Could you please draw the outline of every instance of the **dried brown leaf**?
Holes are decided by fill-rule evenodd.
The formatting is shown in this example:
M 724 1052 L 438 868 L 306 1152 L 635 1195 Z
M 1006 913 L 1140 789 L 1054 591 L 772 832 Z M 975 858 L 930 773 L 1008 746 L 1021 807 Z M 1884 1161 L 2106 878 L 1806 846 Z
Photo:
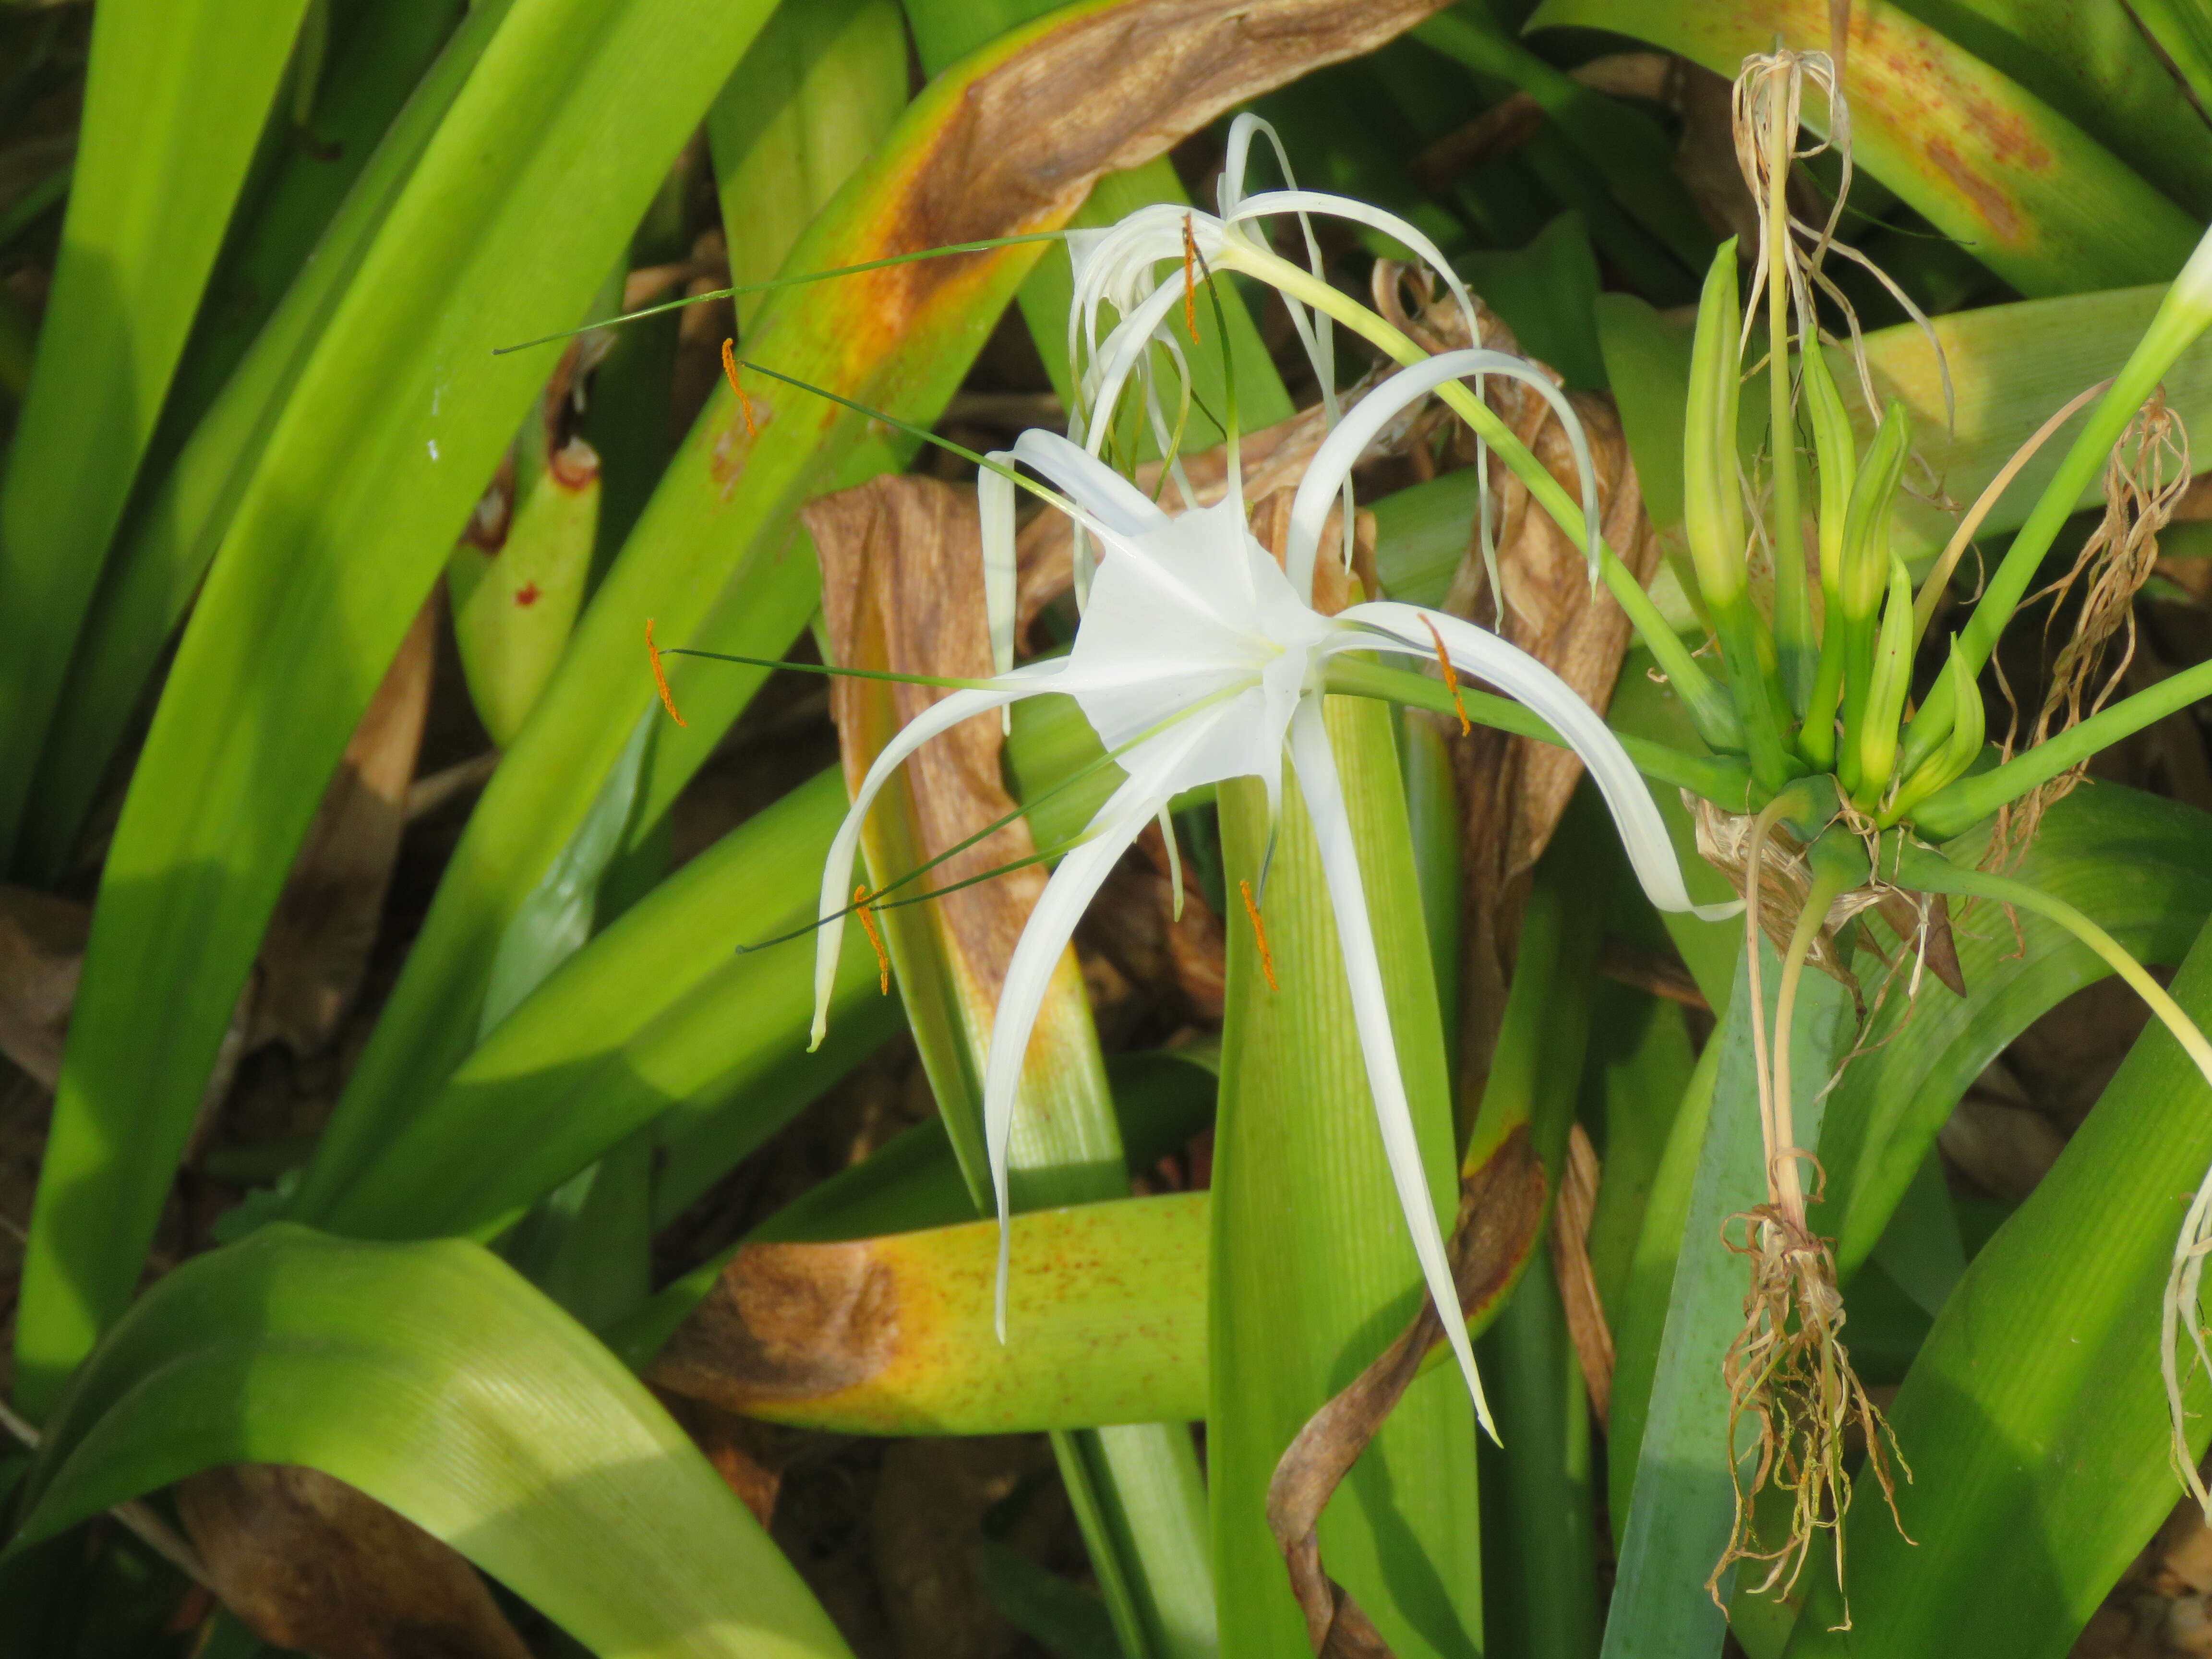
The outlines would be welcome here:
M 238 1618 L 265 1642 L 331 1659 L 528 1659 L 529 1650 L 507 1620 L 476 1570 L 458 1553 L 403 1516 L 331 1477 L 297 1466 L 249 1464 L 217 1468 L 191 1477 L 175 1489 L 179 1514 L 204 1559 L 216 1591 Z
M 76 993 L 91 921 L 88 906 L 26 888 L 0 884 L 0 1051 L 50 1091 L 58 1079 L 69 1017 Z
M 886 477 L 811 503 L 802 514 L 820 556 L 831 655 L 840 665 L 944 677 L 981 677 L 990 673 L 978 514 L 973 491 L 921 477 Z M 921 748 L 888 787 L 863 836 L 878 885 L 915 869 L 1017 810 L 1001 779 L 1002 726 L 995 715 L 969 720 Z M 1033 864 L 920 906 L 883 915 L 884 927 L 935 925 L 957 1000 L 987 1021 L 997 1001 L 1006 963 L 1047 878 Z M 933 688 L 840 678 L 830 694 L 849 786 L 855 787 L 889 738 L 944 693 Z M 1027 821 L 1017 818 L 902 891 L 902 897 L 941 889 L 1035 854 Z
M 723 1270 L 713 1289 L 666 1343 L 647 1375 L 653 1386 L 743 1415 L 781 1403 L 818 1399 L 866 1382 L 892 1361 L 900 1335 L 896 1281 L 865 1242 L 827 1244 L 762 1243 L 741 1249 Z
M 1462 810 L 1464 886 L 1462 1053 L 1469 1057 L 1462 1091 L 1479 1087 L 1495 1042 L 1530 876 L 1583 773 L 1572 751 L 1480 727 L 1450 738 Z M 1489 626 L 1550 667 L 1595 709 L 1607 707 L 1631 637 L 1627 617 L 1607 592 L 1591 585 L 1584 548 L 1569 538 L 1534 501 L 1522 484 L 1492 459 L 1498 558 L 1503 596 L 1492 594 L 1479 548 L 1471 544 L 1444 604 L 1446 611 Z M 1572 393 L 1596 470 L 1601 520 L 1604 538 L 1639 580 L 1648 580 L 1658 556 L 1632 460 L 1608 398 Z M 1579 496 L 1581 483 L 1566 434 L 1540 396 L 1516 382 L 1493 377 L 1486 393 L 1502 418 L 1565 488 Z
M 1615 1351 L 1587 1245 L 1601 1172 L 1595 1149 L 1580 1122 L 1571 1126 L 1568 1150 L 1548 1234 L 1551 1257 L 1572 1343 L 1593 1411 L 1603 1428 L 1608 1422 Z

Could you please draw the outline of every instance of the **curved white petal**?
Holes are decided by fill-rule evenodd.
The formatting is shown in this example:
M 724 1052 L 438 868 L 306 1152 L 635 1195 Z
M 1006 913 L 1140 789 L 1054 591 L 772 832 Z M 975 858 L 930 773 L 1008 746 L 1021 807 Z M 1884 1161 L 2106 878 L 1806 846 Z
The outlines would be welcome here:
M 1317 213 L 1366 225 L 1402 243 L 1435 271 L 1461 306 L 1472 339 L 1480 337 L 1472 295 L 1431 240 L 1404 218 L 1357 199 L 1334 194 L 1292 188 L 1252 196 L 1243 200 L 1233 216 L 1224 215 L 1224 223 L 1231 226 L 1277 213 Z
M 1583 426 L 1565 396 L 1540 369 L 1522 359 L 1487 349 L 1466 349 L 1443 353 L 1390 375 L 1370 390 L 1322 444 L 1307 469 L 1293 502 L 1285 557 L 1285 570 L 1300 592 L 1310 590 L 1321 535 L 1330 507 L 1344 480 L 1375 435 L 1407 405 L 1448 381 L 1489 374 L 1502 374 L 1529 385 L 1548 401 L 1568 434 L 1582 482 L 1589 560 L 1595 573 L 1597 559 L 1596 475 Z
M 1672 842 L 1647 787 L 1617 738 L 1577 692 L 1542 662 L 1496 635 L 1458 617 L 1401 603 L 1375 602 L 1350 606 L 1337 619 L 1386 635 L 1396 642 L 1392 647 L 1434 661 L 1437 654 L 1430 628 L 1443 640 L 1455 669 L 1497 686 L 1547 720 L 1583 761 L 1609 808 L 1631 863 L 1646 895 L 1656 908 L 1716 921 L 1740 913 L 1742 904 L 1697 905 L 1687 894 Z M 1359 649 L 1364 642 L 1349 632 L 1329 650 Z
M 1030 466 L 1057 484 L 1070 501 L 1099 520 L 1101 526 L 1133 540 L 1166 526 L 1170 517 L 1138 488 L 1083 447 L 1053 431 L 1030 428 L 1019 434 L 1008 454 L 1012 459 Z
M 1000 1232 L 995 1306 L 998 1336 L 1006 1340 L 1009 1200 L 1008 1152 L 1020 1078 L 1035 1024 L 1055 969 L 1083 913 L 1119 857 L 1175 793 L 1170 781 L 1186 753 L 1204 740 L 1212 722 L 1202 715 L 1128 757 L 1131 775 L 1093 817 L 1082 843 L 1061 860 L 1032 911 L 1010 959 L 994 1016 L 983 1089 L 984 1126 Z
M 1461 1366 L 1482 1425 L 1497 1438 L 1472 1350 L 1425 1171 L 1395 1046 L 1382 971 L 1349 818 L 1318 698 L 1303 701 L 1291 723 L 1291 749 L 1300 791 L 1312 821 L 1334 915 L 1352 1004 L 1383 1147 L 1406 1222 L 1427 1288 Z
M 860 835 L 873 799 L 898 766 L 930 738 L 975 715 L 1000 708 L 1022 696 L 1053 689 L 1048 683 L 1031 685 L 1016 684 L 988 690 L 976 689 L 957 690 L 923 710 L 888 742 L 865 776 L 836 834 L 825 860 L 817 913 L 815 1012 L 810 1040 L 810 1052 L 819 1046 L 826 1032 L 827 1012 L 836 971 Z
M 977 488 L 984 592 L 994 672 L 1003 675 L 1013 667 L 1018 601 L 1018 562 L 1016 547 L 1014 482 L 1004 473 L 987 465 L 978 475 Z M 1018 458 L 1012 451 L 993 452 L 985 459 L 1001 466 L 1012 466 Z

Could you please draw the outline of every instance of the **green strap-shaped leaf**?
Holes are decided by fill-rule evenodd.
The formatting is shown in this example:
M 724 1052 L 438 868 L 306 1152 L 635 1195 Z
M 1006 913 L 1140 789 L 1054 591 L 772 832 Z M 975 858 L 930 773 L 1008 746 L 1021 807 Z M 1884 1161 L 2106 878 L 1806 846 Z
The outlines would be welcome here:
M 491 356 L 495 346 L 573 324 L 611 266 L 659 177 L 767 11 L 767 0 L 737 0 L 702 13 L 682 0 L 516 0 L 394 203 L 298 379 L 235 510 L 172 671 L 105 868 L 27 1255 L 17 1347 L 22 1397 L 40 1410 L 128 1299 L 200 1094 L 282 881 L 338 756 L 545 371 L 543 356 Z M 556 849 L 606 774 L 602 764 L 554 839 Z M 643 705 L 624 699 L 617 731 L 626 739 Z M 520 872 L 523 892 L 534 886 L 550 858 Z M 472 1036 L 480 985 L 463 1009 Z
M 392 204 L 512 2 L 485 0 L 453 31 L 427 70 L 412 61 L 406 6 L 376 7 L 377 36 L 349 44 L 346 58 L 332 69 L 329 134 L 363 161 L 343 203 L 314 234 L 313 255 L 281 291 L 247 313 L 258 325 L 241 357 L 229 331 L 230 309 L 212 306 L 184 362 L 151 465 L 167 463 L 158 485 L 126 524 L 88 611 L 70 666 L 70 693 L 54 712 L 33 793 L 38 808 L 22 825 L 19 863 L 34 875 L 64 872 L 165 647 L 186 612 L 289 393 Z M 272 185 L 256 222 L 216 280 L 219 300 L 229 278 L 256 288 L 283 283 L 301 254 L 299 222 L 323 209 L 326 162 L 301 148 Z M 404 100 L 388 125 L 376 118 Z M 179 447 L 164 456 L 162 440 Z
M 1685 1222 L 1650 1400 L 1603 1646 L 1605 1659 L 1694 1659 L 1719 1653 L 1727 1621 L 1705 1588 L 1729 1540 L 1733 1512 L 1728 1395 L 1721 1376 L 1724 1357 L 1743 1323 L 1749 1267 L 1721 1242 L 1724 1223 L 1767 1200 L 1752 1030 L 1747 957 L 1741 957 L 1726 1024 L 1712 1041 L 1721 1046 L 1713 1098 Z M 1820 1133 L 1820 1092 L 1848 1036 L 1851 1003 L 1844 989 L 1824 974 L 1808 969 L 1800 985 L 1791 1054 L 1796 1129 L 1806 1142 Z M 1771 1026 L 1780 975 L 1779 957 L 1763 939 L 1763 1018 Z
M 1846 1528 L 1850 1632 L 1842 1632 L 1832 1581 L 1820 1579 L 1788 1650 L 1794 1659 L 1873 1654 L 1892 1659 L 2058 1659 L 2181 1493 L 2169 1460 L 2170 1428 L 2158 1361 L 2160 1305 L 2174 1242 L 2189 1196 L 2212 1157 L 2212 1093 L 2171 1036 L 2154 1022 L 2050 1173 L 1977 1256 L 1945 1305 L 1890 1411 L 1890 1422 L 1914 1480 L 1897 1491 L 1907 1543 L 1874 1492 L 1863 1492 Z M 2171 988 L 2177 1002 L 2200 1024 L 2212 1019 L 2212 942 L 2200 936 Z M 2200 1376 L 2189 1386 L 2192 1455 L 2203 1455 L 2211 1401 Z
M 848 1649 L 788 1562 L 647 1391 L 580 1327 L 485 1250 L 457 1241 L 400 1245 L 352 1243 L 283 1224 L 181 1267 L 138 1304 L 86 1365 L 54 1415 L 28 1484 L 22 1541 L 44 1538 L 108 1506 L 221 1463 L 302 1463 L 347 1481 L 450 1543 L 601 1656 L 836 1659 Z
M 1850 12 L 1849 91 L 1856 162 L 2024 295 L 2048 295 L 2170 280 L 2190 254 L 2198 231 L 2184 211 L 2056 110 L 1945 36 L 1885 0 L 1861 0 Z M 1528 21 L 1531 29 L 1565 26 L 1607 29 L 1650 41 L 1732 77 L 1747 55 L 1771 52 L 1777 40 L 1800 51 L 1827 48 L 1831 13 L 1822 0 L 1765 0 L 1739 7 L 1677 4 L 1674 0 L 1547 0 Z M 1816 97 L 1807 98 L 1806 120 L 1817 126 L 1826 118 Z
M 51 301 L 0 491 L 0 852 L 13 848 L 39 753 L 82 620 L 294 46 L 306 0 L 121 0 L 98 11 L 85 94 L 85 111 Z
M 2032 1022 L 2069 994 L 2106 975 L 2104 963 L 2053 923 L 2022 913 L 2016 934 L 2010 917 L 1988 903 L 1966 910 L 1953 900 L 1953 930 L 1968 993 L 1960 1000 L 1926 975 L 1914 1002 L 1904 981 L 1895 986 L 1830 1099 L 1820 1146 L 1830 1194 L 1818 1224 L 1835 1237 L 1839 1269 L 1846 1281 L 1871 1252 L 1959 1098 L 1988 1064 Z M 2110 783 L 2087 786 L 2051 807 L 2017 873 L 2021 880 L 2079 907 L 2145 963 L 2173 963 L 2189 947 L 2212 908 L 2212 837 L 2204 812 Z M 1954 862 L 1975 862 L 1983 835 L 1951 847 Z
M 1223 846 L 1231 882 L 1260 884 L 1261 860 L 1273 836 L 1263 905 L 1272 983 L 1251 921 L 1232 913 L 1228 933 L 1228 1004 L 1214 1171 L 1208 1461 L 1224 1656 L 1277 1656 L 1306 1651 L 1306 1627 L 1264 1510 L 1277 1460 L 1312 1414 L 1356 1376 L 1413 1316 L 1420 1291 L 1419 1268 L 1384 1157 L 1316 834 L 1295 782 L 1286 776 L 1280 818 L 1273 824 L 1257 780 L 1235 780 L 1220 788 Z M 1474 1415 L 1458 1366 L 1447 1358 L 1409 1389 L 1323 1513 L 1319 1529 L 1322 1560 L 1401 1656 L 1463 1654 L 1480 1641 L 1481 1606 Z M 1451 1097 L 1389 708 L 1370 699 L 1331 698 L 1326 713 L 1367 893 L 1394 1036 L 1431 1186 L 1447 1228 L 1452 1215 Z

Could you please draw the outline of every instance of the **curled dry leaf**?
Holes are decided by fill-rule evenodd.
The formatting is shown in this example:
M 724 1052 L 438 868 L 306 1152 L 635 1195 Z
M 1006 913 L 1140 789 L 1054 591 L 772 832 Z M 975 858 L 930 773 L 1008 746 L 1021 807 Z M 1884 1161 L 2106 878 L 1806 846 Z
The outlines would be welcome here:
M 1581 1123 L 1571 1125 L 1568 1147 L 1547 1238 L 1569 1333 L 1593 1412 L 1602 1428 L 1608 1424 L 1615 1350 L 1587 1245 L 1601 1170 L 1595 1149 Z
M 992 672 L 983 588 L 980 522 L 973 490 L 915 476 L 886 477 L 811 503 L 802 514 L 820 556 L 830 651 L 840 665 L 933 676 L 983 678 Z M 1002 727 L 996 718 L 974 719 L 921 748 L 885 792 L 863 836 L 870 867 L 878 884 L 907 873 L 1017 810 L 1001 776 Z M 884 910 L 880 918 L 904 969 L 923 951 L 944 963 L 953 1028 L 989 1025 L 1009 960 L 1047 877 L 1033 864 L 921 905 Z M 944 693 L 932 687 L 842 678 L 832 683 L 831 701 L 849 787 L 855 787 L 889 738 Z M 1017 818 L 902 891 L 902 897 L 939 890 L 1036 853 L 1027 821 Z M 902 937 L 915 948 L 896 951 Z
M 1419 1316 L 1389 1348 L 1312 1417 L 1282 1455 L 1269 1486 L 1267 1522 L 1284 1554 L 1315 1651 L 1321 1659 L 1389 1659 L 1390 1650 L 1356 1601 L 1327 1574 L 1320 1556 L 1318 1526 L 1322 1510 L 1417 1375 L 1425 1357 L 1443 1341 L 1443 1328 L 1433 1301 L 1425 1301 Z M 1449 1254 L 1462 1316 L 1474 1322 L 1494 1314 L 1532 1253 L 1543 1218 L 1547 1194 L 1542 1167 L 1523 1125 L 1510 1131 L 1488 1158 L 1462 1176 L 1459 1212 Z
M 473 1567 L 459 1553 L 392 1510 L 327 1474 L 297 1466 L 248 1464 L 216 1468 L 190 1477 L 175 1489 L 179 1510 L 225 1604 L 258 1636 L 275 1646 L 337 1659 L 526 1659 L 530 1654 Z
M 1582 763 L 1568 750 L 1480 728 L 1450 738 L 1463 815 L 1464 908 L 1462 1053 L 1468 1057 L 1462 1088 L 1478 1089 L 1494 1046 L 1529 878 L 1583 774 Z M 1593 586 L 1584 550 L 1536 507 L 1524 486 L 1492 458 L 1497 560 L 1504 594 L 1492 593 L 1479 545 L 1471 543 L 1443 608 L 1491 628 L 1552 668 L 1592 707 L 1604 710 L 1631 640 L 1628 619 L 1607 592 Z M 1658 555 L 1632 459 L 1608 398 L 1575 392 L 1571 399 L 1583 423 L 1595 467 L 1602 536 L 1639 580 L 1648 580 Z M 1566 433 L 1543 399 L 1521 384 L 1497 376 L 1485 390 L 1498 414 L 1565 487 L 1579 493 L 1577 471 Z M 1431 306 L 1422 320 L 1433 330 L 1464 330 L 1455 313 Z M 1511 341 L 1484 321 L 1485 343 L 1512 349 Z
M 434 659 L 435 597 L 419 613 L 356 728 L 287 880 L 260 952 L 258 993 L 247 1047 L 276 1039 L 301 1055 L 319 1050 L 331 1039 L 360 987 L 380 926 L 383 907 L 407 818 L 407 804 L 427 715 Z

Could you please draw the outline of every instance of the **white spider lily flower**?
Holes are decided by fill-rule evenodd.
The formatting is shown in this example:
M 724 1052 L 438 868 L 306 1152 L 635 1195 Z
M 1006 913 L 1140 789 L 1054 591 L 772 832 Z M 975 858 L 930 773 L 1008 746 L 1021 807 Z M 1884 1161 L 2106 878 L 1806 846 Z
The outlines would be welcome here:
M 1310 222 L 1316 213 L 1358 223 L 1388 234 L 1411 250 L 1442 281 L 1461 308 L 1471 338 L 1480 338 L 1474 298 L 1431 240 L 1404 218 L 1354 198 L 1297 188 L 1284 148 L 1271 125 L 1247 112 L 1232 123 L 1217 198 L 1218 214 L 1170 203 L 1139 208 L 1108 228 L 1070 233 L 1068 247 L 1074 276 L 1067 346 L 1077 379 L 1076 406 L 1070 411 L 1069 438 L 1100 454 L 1130 376 L 1137 376 L 1144 417 L 1188 503 L 1195 504 L 1176 457 L 1176 441 L 1190 396 L 1187 360 L 1169 322 L 1175 309 L 1190 299 L 1188 260 L 1203 264 L 1206 275 L 1238 271 L 1276 288 L 1316 376 L 1328 424 L 1339 419 L 1332 320 L 1311 301 L 1327 286 L 1322 258 Z M 1308 259 L 1304 269 L 1275 253 L 1258 228 L 1263 220 L 1286 214 L 1298 220 Z M 1255 137 L 1266 138 L 1287 187 L 1247 196 L 1243 182 Z M 1167 351 L 1179 378 L 1176 417 L 1170 421 L 1153 374 L 1155 346 Z M 1086 538 L 1079 527 L 1073 550 L 1078 601 L 1087 603 L 1091 560 Z M 1102 340 L 1101 309 L 1110 307 L 1118 319 Z
M 1182 792 L 1231 778 L 1257 776 L 1277 806 L 1287 750 L 1319 845 L 1381 1137 L 1418 1259 L 1486 1427 L 1491 1424 L 1424 1170 L 1396 1054 L 1362 873 L 1322 709 L 1328 661 L 1343 652 L 1385 650 L 1435 659 L 1440 646 L 1454 667 L 1519 698 L 1546 718 L 1583 761 L 1612 811 L 1644 891 L 1661 909 L 1724 915 L 1737 907 L 1693 907 L 1658 810 L 1620 744 L 1594 711 L 1547 666 L 1504 640 L 1457 617 L 1399 603 L 1362 603 L 1332 618 L 1307 601 L 1322 525 L 1371 427 L 1445 379 L 1481 372 L 1534 372 L 1494 352 L 1454 353 L 1384 380 L 1316 455 L 1294 501 L 1288 576 L 1250 532 L 1240 493 L 1172 517 L 1087 451 L 1054 433 L 1025 433 L 1010 454 L 1053 482 L 1105 552 L 1068 657 L 1016 669 L 942 698 L 902 729 L 874 760 L 833 843 L 822 880 L 814 1040 L 823 1033 L 861 825 L 876 795 L 902 761 L 935 734 L 1030 695 L 1071 695 L 1127 775 L 1050 877 L 1009 962 L 994 1023 L 982 1107 L 1000 1234 L 998 1322 L 1005 1337 L 1009 1137 L 1026 1049 L 1054 969 L 1089 902 L 1129 843 Z M 981 490 L 988 548 L 1011 544 L 1012 484 L 988 471 Z

